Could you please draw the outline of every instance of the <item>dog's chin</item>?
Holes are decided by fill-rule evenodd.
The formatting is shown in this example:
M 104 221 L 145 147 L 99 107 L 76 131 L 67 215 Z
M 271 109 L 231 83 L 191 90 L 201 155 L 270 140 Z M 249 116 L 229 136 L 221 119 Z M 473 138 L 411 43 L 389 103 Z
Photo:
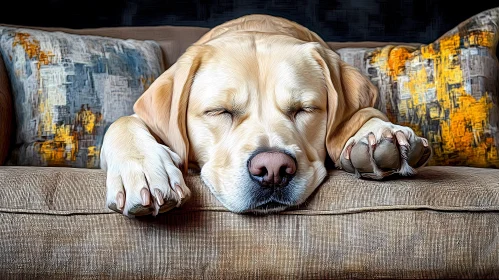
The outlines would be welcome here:
M 276 213 L 283 211 L 289 207 L 291 206 L 289 205 L 277 202 L 268 202 L 263 204 L 262 204 L 254 208 L 243 211 L 246 213 L 251 213 L 260 215 L 264 215 Z
M 295 191 L 298 190 L 306 188 L 304 187 L 297 186 L 294 180 L 290 182 L 287 191 L 278 191 L 270 192 L 262 190 L 258 190 L 259 188 L 253 181 L 249 180 L 240 182 L 239 185 L 243 185 L 244 187 L 237 191 L 232 188 L 232 193 L 222 193 L 216 190 L 206 174 L 202 168 L 201 173 L 201 181 L 204 186 L 208 187 L 222 205 L 232 212 L 239 214 L 250 214 L 265 215 L 279 213 L 291 207 L 299 205 L 303 202 L 303 193 Z M 251 189 L 256 189 L 259 191 L 247 191 Z M 240 199 L 242 198 L 247 198 L 244 200 Z

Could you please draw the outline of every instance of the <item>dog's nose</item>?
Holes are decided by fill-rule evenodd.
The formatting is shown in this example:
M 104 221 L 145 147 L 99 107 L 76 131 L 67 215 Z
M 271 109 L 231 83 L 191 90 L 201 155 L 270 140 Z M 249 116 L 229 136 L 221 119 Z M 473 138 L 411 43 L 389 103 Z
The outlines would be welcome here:
M 296 172 L 296 164 L 294 159 L 285 153 L 274 151 L 269 152 L 261 152 L 255 155 L 248 163 L 248 169 L 251 177 L 263 186 L 274 187 L 283 187 L 287 185 Z

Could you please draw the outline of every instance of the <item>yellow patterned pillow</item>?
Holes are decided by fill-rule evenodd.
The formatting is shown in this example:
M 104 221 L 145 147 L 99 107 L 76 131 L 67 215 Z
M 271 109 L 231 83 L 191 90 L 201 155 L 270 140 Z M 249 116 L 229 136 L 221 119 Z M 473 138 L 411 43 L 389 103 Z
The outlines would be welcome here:
M 498 127 L 499 123 L 498 96 L 498 63 L 496 55 L 496 48 L 498 40 L 499 7 L 481 13 L 467 20 L 432 43 L 418 48 L 405 46 L 390 46 L 374 49 L 342 49 L 337 51 L 344 60 L 360 68 L 380 90 L 380 96 L 377 108 L 386 113 L 392 122 L 409 126 L 429 140 L 434 151 L 434 156 L 430 164 L 437 165 L 460 165 L 480 167 L 499 167 L 499 157 L 498 153 L 499 141 Z

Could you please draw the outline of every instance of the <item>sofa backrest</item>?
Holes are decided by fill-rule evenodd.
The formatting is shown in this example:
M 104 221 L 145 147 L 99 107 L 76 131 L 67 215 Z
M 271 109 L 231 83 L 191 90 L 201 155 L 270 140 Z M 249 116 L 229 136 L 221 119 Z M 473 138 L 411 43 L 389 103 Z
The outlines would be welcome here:
M 160 26 L 138 27 L 112 27 L 106 28 L 76 29 L 45 27 L 35 27 L 0 24 L 2 26 L 20 27 L 50 31 L 59 31 L 73 34 L 103 36 L 123 39 L 152 40 L 158 42 L 163 52 L 164 61 L 167 68 L 171 66 L 189 46 L 195 42 L 210 29 L 209 28 L 180 26 Z M 329 46 L 334 50 L 342 48 L 352 47 L 359 48 L 363 47 L 368 48 L 381 47 L 390 44 L 400 45 L 400 42 L 379 42 L 366 41 L 362 42 L 328 42 Z M 418 44 L 407 44 L 410 45 L 420 45 Z
M 194 27 L 168 26 L 136 27 L 118 27 L 104 28 L 82 29 L 55 28 L 49 27 L 40 27 L 20 26 L 0 24 L 4 26 L 19 27 L 50 31 L 59 31 L 72 34 L 100 36 L 117 38 L 122 39 L 151 40 L 158 42 L 162 49 L 165 66 L 168 67 L 175 62 L 182 53 L 193 43 L 208 31 L 208 28 Z

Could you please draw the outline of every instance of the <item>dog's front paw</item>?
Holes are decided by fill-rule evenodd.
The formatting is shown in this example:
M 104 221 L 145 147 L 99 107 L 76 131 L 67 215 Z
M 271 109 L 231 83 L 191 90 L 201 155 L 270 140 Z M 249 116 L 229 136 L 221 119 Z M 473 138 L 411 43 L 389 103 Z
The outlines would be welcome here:
M 156 143 L 147 143 L 147 152 L 143 153 L 126 153 L 126 158 L 115 158 L 111 155 L 107 155 L 106 159 L 107 171 L 107 206 L 111 209 L 130 217 L 137 216 L 141 216 L 150 214 L 155 215 L 165 212 L 175 207 L 178 207 L 190 197 L 190 191 L 185 184 L 182 173 L 179 168 L 180 158 L 166 146 Z
M 355 173 L 357 177 L 364 177 L 374 179 L 381 179 L 390 175 L 397 173 L 403 176 L 410 176 L 416 174 L 415 168 L 419 168 L 427 163 L 431 156 L 432 152 L 426 139 L 416 136 L 411 128 L 397 125 L 375 118 L 370 120 L 351 138 L 347 142 L 341 154 L 340 161 L 341 168 L 350 173 Z

